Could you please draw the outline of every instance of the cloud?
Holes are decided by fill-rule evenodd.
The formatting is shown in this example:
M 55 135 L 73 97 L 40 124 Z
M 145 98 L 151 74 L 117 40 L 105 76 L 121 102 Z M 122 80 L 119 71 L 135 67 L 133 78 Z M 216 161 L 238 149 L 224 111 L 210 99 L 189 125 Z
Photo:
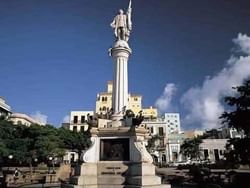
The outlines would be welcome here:
M 243 34 L 239 33 L 237 38 L 232 40 L 234 41 L 233 42 L 237 45 L 238 45 L 240 51 L 247 54 L 248 55 L 250 55 L 250 37 L 249 37 L 245 34 Z
M 31 117 L 35 120 L 41 123 L 41 124 L 45 124 L 43 125 L 47 124 L 47 122 L 48 116 L 43 114 L 39 111 L 34 112 L 36 113 L 31 114 Z
M 228 61 L 225 67 L 219 72 L 215 75 L 211 77 L 206 77 L 203 83 L 200 87 L 193 87 L 188 90 L 181 98 L 181 103 L 188 112 L 184 118 L 183 123 L 185 127 L 196 124 L 203 128 L 207 129 L 214 128 L 221 126 L 219 119 L 220 115 L 224 112 L 225 108 L 222 102 L 224 97 L 233 93 L 232 87 L 237 86 L 242 84 L 244 80 L 250 76 L 250 37 L 247 36 L 240 33 L 236 39 L 233 39 L 233 41 L 237 46 L 240 52 L 242 52 L 247 55 L 238 57 L 232 56 Z
M 159 111 L 164 112 L 165 112 L 171 109 L 172 108 L 171 104 L 174 93 L 177 91 L 177 88 L 175 84 L 173 83 L 167 83 L 165 87 L 163 92 L 161 96 L 156 100 L 155 105 Z
M 64 117 L 62 121 L 64 123 L 69 123 L 70 121 L 70 117 L 71 116 L 68 115 L 64 116 Z

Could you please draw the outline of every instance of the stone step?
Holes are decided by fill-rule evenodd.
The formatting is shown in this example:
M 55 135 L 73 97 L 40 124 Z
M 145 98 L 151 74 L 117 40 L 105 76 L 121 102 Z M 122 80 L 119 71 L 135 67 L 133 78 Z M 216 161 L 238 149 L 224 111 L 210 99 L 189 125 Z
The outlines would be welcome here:
M 119 175 L 101 175 L 99 176 L 98 177 L 98 184 L 101 185 L 121 185 L 125 184 L 126 178 L 126 177 Z
M 70 179 L 70 183 L 76 185 L 96 185 L 97 183 L 97 176 L 75 176 Z
M 131 176 L 127 178 L 127 183 L 130 185 L 147 186 L 150 185 L 161 185 L 161 178 L 157 176 Z
M 63 184 L 62 183 L 61 188 L 171 188 L 171 185 L 167 184 L 157 185 L 141 186 L 129 185 L 84 185 L 86 186 L 82 185 L 73 185 L 67 184 Z

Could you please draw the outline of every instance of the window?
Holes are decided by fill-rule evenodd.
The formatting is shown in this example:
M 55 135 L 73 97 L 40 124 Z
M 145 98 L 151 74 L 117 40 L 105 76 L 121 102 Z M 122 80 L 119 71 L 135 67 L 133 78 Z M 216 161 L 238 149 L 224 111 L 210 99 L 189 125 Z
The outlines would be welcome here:
M 85 116 L 81 116 L 81 123 L 84 123 L 85 121 Z
M 160 147 L 164 147 L 164 140 L 161 139 L 159 145 Z
M 73 126 L 73 132 L 77 132 L 77 126 Z
M 209 156 L 208 149 L 204 149 L 204 158 L 205 160 L 208 159 Z
M 221 155 L 223 155 L 223 150 L 220 150 L 219 153 Z
M 138 101 L 138 98 L 136 97 L 135 96 L 134 101 Z
M 162 156 L 162 162 L 166 162 L 166 155 L 164 153 Z
M 91 115 L 90 114 L 88 118 L 90 118 L 88 119 L 92 121 L 93 120 L 93 116 Z
M 83 132 L 84 132 L 84 126 L 81 126 L 80 131 Z
M 78 121 L 78 116 L 74 116 L 73 122 L 75 125 Z
M 152 128 L 151 126 L 150 131 L 153 135 L 154 131 L 153 126 Z
M 219 150 L 218 149 L 214 149 L 214 155 L 215 161 L 219 161 L 220 160 L 219 155 Z
M 163 136 L 163 127 L 160 127 L 158 128 L 159 132 L 159 136 Z

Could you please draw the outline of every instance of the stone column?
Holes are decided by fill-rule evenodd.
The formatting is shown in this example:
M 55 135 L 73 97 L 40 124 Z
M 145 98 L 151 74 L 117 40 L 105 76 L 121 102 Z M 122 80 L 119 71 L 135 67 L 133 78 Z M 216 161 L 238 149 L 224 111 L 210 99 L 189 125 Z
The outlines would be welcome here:
M 123 115 L 123 113 L 122 112 L 125 106 L 128 110 L 128 59 L 132 51 L 129 47 L 126 41 L 121 40 L 117 40 L 113 48 L 111 50 L 111 55 L 113 59 L 113 83 L 112 104 L 113 112 L 112 120 L 116 121 L 120 121 L 122 119 Z M 121 126 L 121 123 L 117 123 L 115 122 L 113 123 L 114 127 Z

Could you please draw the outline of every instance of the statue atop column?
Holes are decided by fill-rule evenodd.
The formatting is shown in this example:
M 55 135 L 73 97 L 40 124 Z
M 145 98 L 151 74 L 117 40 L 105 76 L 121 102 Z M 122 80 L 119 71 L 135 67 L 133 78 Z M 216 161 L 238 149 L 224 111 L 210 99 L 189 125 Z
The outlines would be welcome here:
M 128 42 L 131 30 L 132 30 L 132 26 L 131 15 L 132 11 L 131 4 L 131 0 L 130 0 L 128 8 L 126 13 L 125 15 L 122 9 L 119 10 L 119 14 L 116 16 L 115 17 L 112 23 L 110 24 L 111 26 L 114 30 L 114 34 L 117 40 L 123 40 L 127 42 Z

